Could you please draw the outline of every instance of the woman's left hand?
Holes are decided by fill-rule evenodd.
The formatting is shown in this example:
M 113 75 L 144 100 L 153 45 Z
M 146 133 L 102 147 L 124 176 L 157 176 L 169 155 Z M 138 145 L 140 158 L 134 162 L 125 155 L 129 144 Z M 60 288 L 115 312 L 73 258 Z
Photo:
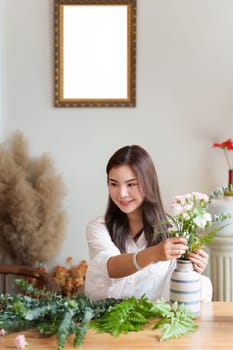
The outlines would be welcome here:
M 208 255 L 204 250 L 200 249 L 196 249 L 195 252 L 189 252 L 188 255 L 189 259 L 193 264 L 195 272 L 196 270 L 198 273 L 202 273 L 206 268 L 208 264 Z

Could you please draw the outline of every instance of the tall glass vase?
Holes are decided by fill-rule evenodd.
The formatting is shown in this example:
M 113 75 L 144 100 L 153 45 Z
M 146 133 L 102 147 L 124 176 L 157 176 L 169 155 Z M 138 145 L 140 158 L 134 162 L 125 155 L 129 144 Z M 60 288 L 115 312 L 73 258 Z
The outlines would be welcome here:
M 188 260 L 177 260 L 176 267 L 172 274 L 170 284 L 170 301 L 173 302 L 177 301 L 179 305 L 180 304 L 184 304 L 187 309 L 188 309 L 197 316 L 200 314 L 200 296 L 201 290 L 200 283 L 201 285 L 200 278 L 200 274 L 193 270 L 193 264 Z

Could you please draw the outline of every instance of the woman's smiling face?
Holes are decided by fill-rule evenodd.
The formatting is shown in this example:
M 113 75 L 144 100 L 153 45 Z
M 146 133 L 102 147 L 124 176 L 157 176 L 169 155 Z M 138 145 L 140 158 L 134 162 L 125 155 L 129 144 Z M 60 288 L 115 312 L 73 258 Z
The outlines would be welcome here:
M 144 198 L 141 188 L 135 173 L 129 165 L 121 165 L 116 167 L 111 168 L 108 175 L 108 181 L 109 195 L 112 200 L 119 209 L 126 214 L 130 214 L 139 208 L 143 202 Z

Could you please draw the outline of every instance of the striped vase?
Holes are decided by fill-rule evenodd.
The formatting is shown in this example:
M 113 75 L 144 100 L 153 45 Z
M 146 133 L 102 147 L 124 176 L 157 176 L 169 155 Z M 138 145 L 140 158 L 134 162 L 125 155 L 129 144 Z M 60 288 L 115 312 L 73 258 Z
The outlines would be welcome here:
M 187 260 L 177 260 L 176 268 L 173 272 L 171 277 L 170 290 L 170 301 L 173 302 L 177 301 L 179 304 L 183 304 L 193 313 L 197 316 L 200 314 L 200 274 L 193 270 L 193 266 L 191 262 Z

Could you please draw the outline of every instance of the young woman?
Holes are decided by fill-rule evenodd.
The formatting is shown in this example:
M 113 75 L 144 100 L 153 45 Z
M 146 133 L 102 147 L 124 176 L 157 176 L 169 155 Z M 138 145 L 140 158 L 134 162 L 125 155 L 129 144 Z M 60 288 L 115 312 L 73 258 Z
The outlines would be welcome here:
M 95 300 L 109 297 L 122 298 L 133 296 L 139 298 L 144 294 L 152 301 L 162 298 L 169 301 L 169 281 L 177 259 L 187 250 L 186 240 L 182 238 L 171 238 L 167 232 L 168 225 L 163 224 L 166 217 L 161 199 L 157 175 L 152 159 L 144 149 L 136 145 L 121 148 L 115 152 L 109 160 L 106 168 L 109 196 L 107 209 L 104 217 L 99 217 L 88 224 L 86 234 L 90 257 L 85 285 L 85 293 Z M 200 249 L 196 254 L 190 254 L 190 259 L 193 263 L 195 270 L 200 273 L 204 271 L 208 262 L 208 254 Z M 211 300 L 212 294 L 212 286 L 210 281 L 206 276 L 201 276 L 202 284 L 202 300 Z

